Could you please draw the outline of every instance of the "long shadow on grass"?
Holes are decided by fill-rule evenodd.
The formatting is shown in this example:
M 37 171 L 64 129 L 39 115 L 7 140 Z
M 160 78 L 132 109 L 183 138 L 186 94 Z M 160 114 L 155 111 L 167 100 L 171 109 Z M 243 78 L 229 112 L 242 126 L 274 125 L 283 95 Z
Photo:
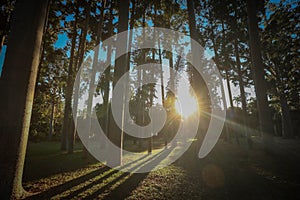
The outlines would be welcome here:
M 62 152 L 60 149 L 60 144 L 56 142 L 48 142 L 34 143 L 30 142 L 28 146 L 28 152 L 26 156 L 24 169 L 24 173 L 23 180 L 26 182 L 30 182 L 34 181 L 50 176 L 64 172 L 71 172 L 75 170 L 83 168 L 91 164 L 97 163 L 97 160 L 91 157 L 87 159 L 82 159 L 83 156 L 82 147 L 78 147 L 79 144 L 76 144 L 73 154 L 69 154 L 65 151 Z M 34 169 L 44 169 L 42 170 L 32 170 Z
M 103 192 L 111 187 L 116 184 L 120 183 L 122 184 L 117 186 L 115 192 L 112 188 L 110 195 L 106 198 L 113 199 L 120 198 L 121 196 L 125 197 L 129 195 L 147 175 L 149 173 L 141 173 L 137 174 L 121 172 L 117 170 L 106 167 L 102 167 L 102 168 L 88 173 L 79 177 L 66 182 L 57 186 L 53 187 L 46 191 L 34 195 L 27 198 L 28 199 L 48 199 L 56 195 L 58 195 L 77 186 L 79 188 L 67 195 L 63 195 L 62 199 L 67 199 L 76 198 L 76 196 L 87 191 L 98 184 L 102 185 L 100 189 L 96 189 L 90 194 L 85 195 L 86 199 L 94 199 L 98 196 Z M 145 155 L 124 165 L 119 168 L 121 170 L 125 168 L 131 171 L 142 170 L 146 167 L 148 169 L 152 169 L 156 166 L 165 158 L 166 158 L 173 149 L 174 148 L 170 148 L 153 155 Z M 82 184 L 82 187 L 79 186 Z M 96 177 L 99 176 L 99 178 Z
M 26 199 L 42 199 L 49 198 L 58 194 L 62 193 L 67 190 L 80 184 L 104 173 L 111 169 L 108 167 L 102 167 L 102 168 L 91 172 L 77 178 L 71 180 L 64 183 L 51 188 L 50 189 L 37 194 L 29 197 Z M 121 167 L 126 167 L 140 160 L 141 160 L 148 156 L 146 155 L 138 159 L 126 164 L 127 165 L 125 165 Z M 114 170 L 106 175 L 99 180 L 101 180 L 108 177 L 108 176 L 113 174 L 117 172 L 117 170 Z
M 132 192 L 132 191 L 136 189 L 140 183 L 141 182 L 146 178 L 149 173 L 125 173 L 124 171 L 124 173 L 103 187 L 99 189 L 90 195 L 87 196 L 83 199 L 97 199 L 97 197 L 103 193 L 110 193 L 103 199 L 114 199 L 112 200 L 120 199 L 124 199 L 129 196 Z M 147 169 L 149 170 L 153 169 L 162 161 L 167 157 L 174 148 L 172 148 L 174 147 L 170 148 L 160 152 L 154 156 L 144 161 L 143 162 L 133 166 L 133 167 L 129 169 L 134 172 L 136 170 L 140 170 L 142 171 Z
M 98 185 L 99 184 L 104 184 L 103 189 L 107 188 L 117 182 L 128 174 L 129 173 L 119 172 L 118 170 L 110 169 L 110 172 L 106 174 L 100 178 L 87 184 L 79 189 L 62 198 L 63 199 L 71 199 L 75 197 L 79 194 L 89 190 L 90 189 L 94 186 Z M 136 160 L 135 160 L 119 168 L 121 169 L 125 168 L 131 165 L 140 160 L 144 159 L 147 155 L 146 155 Z M 111 177 L 113 176 L 117 176 L 118 177 L 114 178 L 106 184 L 104 183 Z M 152 159 L 154 157 L 149 157 L 149 158 L 142 162 L 141 164 L 145 163 Z M 139 166 L 140 165 L 135 165 L 132 167 L 128 169 L 133 170 Z M 115 175 L 118 173 L 120 173 L 120 175 Z

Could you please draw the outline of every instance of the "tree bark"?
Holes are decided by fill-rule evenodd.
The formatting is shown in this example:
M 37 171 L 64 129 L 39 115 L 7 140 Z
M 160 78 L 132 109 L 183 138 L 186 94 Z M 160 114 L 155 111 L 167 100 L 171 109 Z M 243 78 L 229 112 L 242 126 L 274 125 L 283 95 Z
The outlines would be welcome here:
M 234 43 L 235 54 L 236 60 L 236 64 L 238 75 L 239 88 L 240 92 L 242 107 L 242 126 L 243 124 L 242 132 L 243 130 L 247 139 L 247 143 L 249 148 L 253 147 L 252 146 L 251 138 L 248 127 L 247 118 L 247 104 L 244 84 L 243 80 L 243 76 L 242 72 L 239 51 L 238 46 L 237 33 L 236 36 Z
M 165 101 L 164 96 L 165 98 L 164 89 L 164 85 L 163 72 L 162 59 L 161 44 L 160 39 L 160 35 L 157 36 L 158 48 L 158 54 L 160 66 L 160 80 L 161 88 L 160 86 L 161 92 L 161 96 L 162 106 L 166 105 L 164 104 Z M 157 27 L 158 26 L 157 21 L 157 17 L 158 13 L 157 8 L 155 3 L 154 6 L 154 13 L 155 13 L 153 21 L 154 23 L 154 27 Z M 153 34 L 156 34 L 156 30 L 155 33 Z
M 231 89 L 230 80 L 229 76 L 228 71 L 229 70 L 225 69 L 226 82 L 228 90 L 230 104 L 232 111 L 234 106 L 233 103 L 233 99 Z
M 293 137 L 293 126 L 291 120 L 289 107 L 287 101 L 286 96 L 284 92 L 283 92 L 279 94 L 280 96 L 281 113 L 282 123 L 282 133 L 283 137 L 288 139 Z
M 75 19 L 73 27 L 73 32 L 71 45 L 70 60 L 68 68 L 68 73 L 66 89 L 65 94 L 65 103 L 64 112 L 63 127 L 61 135 L 61 150 L 66 150 L 67 148 L 67 134 L 69 129 L 70 131 L 70 126 L 73 126 L 72 119 L 72 112 L 71 108 L 73 91 L 73 82 L 74 72 L 73 68 L 74 62 L 76 43 L 77 35 L 77 16 L 79 11 L 77 7 L 75 14 Z
M 0 140 L 1 141 L 0 158 L 0 195 L 2 199 L 19 198 L 26 194 L 22 186 L 22 179 L 24 163 L 26 151 L 31 114 L 38 67 L 39 63 L 41 42 L 42 42 L 43 31 L 47 10 L 48 0 L 18 0 L 15 9 L 15 13 L 12 20 L 12 26 L 2 74 L 0 87 L 2 96 L 1 99 L 1 117 Z
M 198 151 L 201 143 L 205 135 L 203 134 L 207 132 L 207 131 L 210 119 L 211 118 L 203 115 L 208 115 L 205 113 L 210 113 L 210 105 L 209 107 L 210 102 L 208 92 L 209 94 L 208 89 L 201 75 L 198 73 L 196 69 L 192 69 L 193 76 L 191 81 L 193 87 L 196 92 L 199 108 L 198 108 L 200 112 L 199 126 L 197 136 L 198 141 L 194 147 L 194 151 Z M 190 34 L 191 38 L 198 42 L 199 42 L 200 38 L 197 32 L 196 27 L 195 15 L 194 4 L 193 0 L 187 0 L 188 13 L 189 19 L 189 24 Z M 193 43 L 191 40 L 191 51 L 195 53 L 195 48 Z M 192 53 L 192 59 L 195 60 L 200 55 L 193 55 Z
M 134 26 L 135 22 L 136 15 L 135 10 L 136 12 L 136 1 L 134 0 L 130 1 L 132 2 L 131 14 L 130 23 L 130 32 L 128 44 L 128 50 L 129 48 L 127 63 L 128 61 L 128 66 L 130 66 L 131 50 L 132 45 L 133 31 Z M 135 136 L 133 139 L 133 144 L 136 144 L 137 143 L 137 139 Z
M 110 89 L 111 67 L 111 63 L 112 47 L 110 44 L 107 48 L 107 55 L 106 62 L 108 62 L 110 64 L 105 73 L 105 82 L 103 100 L 103 107 L 107 109 L 104 111 L 103 109 L 103 112 L 106 112 L 106 115 L 104 123 L 105 125 L 104 129 L 106 134 L 108 135 L 109 123 L 109 115 L 110 117 L 109 108 L 109 97 Z M 113 35 L 113 8 L 111 4 L 110 9 L 110 17 L 108 26 L 109 36 L 109 37 Z
M 80 80 L 78 80 L 75 82 L 74 89 L 73 108 L 73 119 L 70 120 L 74 120 L 74 129 L 68 133 L 68 145 L 67 147 L 68 153 L 72 154 L 74 150 L 75 138 L 75 137 L 77 130 L 77 113 L 79 94 L 80 84 Z M 78 61 L 76 71 L 79 74 L 81 74 L 81 70 L 83 69 L 80 68 L 84 60 L 84 56 L 86 44 L 86 39 L 88 30 L 88 26 L 90 18 L 90 9 L 91 7 L 88 1 L 87 3 L 86 1 L 85 14 L 86 17 L 84 27 L 82 30 L 81 41 L 81 45 L 79 46 L 78 53 Z
M 2 53 L 2 49 L 4 44 L 5 39 L 5 35 L 1 35 L 0 38 L 0 55 Z
M 218 69 L 220 70 L 221 68 L 220 63 L 219 56 L 215 42 L 215 37 L 214 32 L 212 27 L 211 32 L 211 39 L 214 51 L 215 57 L 215 63 Z M 224 137 L 225 141 L 228 141 L 229 139 L 229 125 L 227 122 L 225 125 L 225 132 Z M 229 86 L 228 91 L 229 89 L 229 98 L 232 98 L 231 92 L 230 85 L 228 78 L 227 70 L 225 68 L 225 77 L 227 81 L 227 86 Z M 222 93 L 224 93 L 225 95 L 223 84 L 223 82 L 221 82 L 221 87 Z M 225 38 L 225 34 L 223 22 L 222 23 L 222 29 L 223 35 Z M 225 111 L 227 111 L 227 104 L 225 104 L 225 108 L 224 106 Z M 227 60 L 227 58 L 224 59 Z M 223 55 L 226 56 L 228 55 Z M 227 62 L 226 63 L 227 65 Z
M 159 62 L 161 66 L 160 69 L 160 75 L 161 87 L 161 91 L 162 105 L 165 106 L 165 96 L 164 85 L 163 70 L 162 59 L 162 55 L 160 47 L 160 38 L 158 38 L 158 45 L 159 51 L 158 49 L 159 53 L 158 51 L 159 57 Z
M 109 138 L 113 143 L 119 147 L 119 149 L 115 151 L 117 152 L 112 152 L 112 157 L 111 155 L 107 162 L 110 166 L 118 166 L 122 164 L 122 159 L 123 137 L 123 130 L 119 128 L 114 120 L 112 113 L 110 111 L 109 128 Z M 128 29 L 129 11 L 129 0 L 120 0 L 118 1 L 119 5 L 119 16 L 118 33 L 129 30 Z M 129 70 L 129 66 L 127 66 L 127 54 L 125 54 L 116 59 L 114 73 L 113 86 L 114 88 L 117 82 L 121 77 L 121 76 Z M 119 44 L 117 47 L 116 51 L 116 55 L 119 55 L 119 52 L 126 52 L 128 47 L 128 42 L 126 38 L 124 41 L 125 44 Z M 117 40 L 121 39 L 117 37 Z M 124 87 L 125 91 L 126 87 Z M 123 104 L 123 108 L 124 110 L 124 106 Z
M 100 17 L 99 22 L 97 25 L 96 44 L 96 46 L 94 50 L 94 54 L 92 67 L 92 71 L 89 84 L 89 89 L 87 105 L 87 117 L 89 126 L 86 134 L 89 134 L 89 137 L 91 134 L 92 120 L 92 110 L 93 98 L 95 87 L 95 76 L 98 69 L 98 60 L 100 49 L 100 42 L 102 35 L 102 29 L 104 17 L 104 11 L 106 4 L 106 0 L 103 0 L 102 3 L 100 11 Z M 84 147 L 83 153 L 83 158 L 87 158 L 88 153 L 86 148 Z M 76 133 L 75 131 L 74 135 Z
M 148 154 L 151 154 L 152 153 L 153 145 L 153 137 L 155 133 L 152 132 L 151 138 L 150 136 L 148 139 Z M 153 84 L 150 91 L 150 106 L 153 106 L 154 95 L 155 91 L 155 84 Z M 152 49 L 152 62 L 155 63 L 155 49 Z M 156 41 L 156 33 L 154 30 L 154 35 L 153 40 Z M 153 79 L 154 74 L 152 72 L 151 75 Z M 152 131 L 153 129 L 153 122 L 152 124 Z
M 265 78 L 264 70 L 264 66 L 262 60 L 259 32 L 258 26 L 257 11 L 257 4 L 256 6 L 257 1 L 251 0 L 247 0 L 248 25 L 250 42 L 250 46 L 252 63 L 251 67 L 252 67 L 253 76 L 255 85 L 255 89 L 257 100 L 258 113 L 259 113 L 260 128 L 266 150 L 269 151 L 271 146 L 273 142 L 273 128 L 272 119 L 267 97 L 267 86 Z
M 281 72 L 278 66 L 274 66 L 275 72 L 275 76 L 277 83 L 277 85 L 276 92 L 279 97 L 280 100 L 281 112 L 282 134 L 283 138 L 292 138 L 294 135 L 293 131 L 293 127 L 290 114 L 290 111 L 287 100 L 287 96 L 285 92 L 285 84 L 283 81 Z
M 52 140 L 53 130 L 54 115 L 55 105 L 54 100 L 52 100 L 51 105 L 51 112 L 49 126 L 49 135 L 48 139 L 51 140 Z
M 233 108 L 233 99 L 231 89 L 230 82 L 230 78 L 228 72 L 229 68 L 228 55 L 224 55 L 225 57 L 225 75 L 226 81 L 228 92 L 231 109 L 231 111 L 235 110 Z M 225 51 L 224 52 L 226 53 L 225 47 L 226 37 L 225 29 L 223 19 L 222 21 L 222 31 L 225 42 L 223 42 L 223 46 L 221 47 L 223 47 Z

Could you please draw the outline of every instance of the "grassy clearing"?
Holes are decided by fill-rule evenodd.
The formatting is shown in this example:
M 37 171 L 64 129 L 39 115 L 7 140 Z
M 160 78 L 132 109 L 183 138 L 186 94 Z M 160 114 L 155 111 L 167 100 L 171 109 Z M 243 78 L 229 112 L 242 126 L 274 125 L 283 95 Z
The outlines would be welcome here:
M 75 148 L 75 153 L 70 155 L 65 152 L 60 152 L 58 143 L 52 142 L 42 142 L 40 143 L 29 143 L 24 176 L 24 188 L 34 194 L 31 199 L 49 198 L 58 199 L 64 198 L 68 199 L 101 198 L 119 198 L 121 193 L 124 198 L 129 195 L 129 199 L 141 199 L 146 194 L 150 199 L 162 197 L 162 195 L 169 197 L 172 195 L 172 190 L 183 181 L 184 174 L 179 168 L 174 166 L 162 169 L 154 172 L 141 174 L 127 173 L 106 167 L 102 164 L 98 163 L 93 159 L 86 160 L 82 159 L 82 146 L 78 144 Z M 122 169 L 130 169 L 134 172 L 149 164 L 154 159 L 160 156 L 161 150 L 157 149 L 149 156 L 146 152 L 142 152 L 137 162 L 131 163 L 137 158 L 124 156 L 125 164 Z M 153 191 L 159 191 L 157 194 Z M 145 179 L 150 181 L 142 181 Z M 126 182 L 126 186 L 122 184 Z M 144 193 L 140 192 L 142 189 Z
M 67 154 L 67 152 L 60 152 L 60 144 L 57 142 L 49 142 L 31 143 L 31 141 L 28 145 L 24 173 L 24 181 L 30 181 L 46 177 L 53 175 L 71 171 L 85 167 L 91 164 L 95 164 L 97 160 L 90 158 L 86 160 L 83 159 L 82 146 L 81 144 L 75 144 L 75 150 L 73 154 Z
M 77 144 L 75 153 L 71 155 L 59 151 L 59 144 L 54 142 L 30 143 L 27 156 L 25 171 L 24 188 L 33 193 L 29 199 L 126 199 L 134 200 L 143 199 L 221 199 L 293 199 L 300 195 L 299 170 L 299 161 L 266 155 L 258 147 L 250 151 L 245 148 L 220 141 L 207 158 L 200 160 L 194 156 L 195 150 L 191 148 L 177 161 L 167 167 L 148 173 L 133 174 L 111 169 L 97 162 L 91 158 L 87 160 L 82 159 L 81 145 Z M 122 167 L 135 171 L 149 165 L 154 158 L 159 155 L 159 149 L 155 149 L 153 155 L 141 154 L 139 161 L 134 163 L 128 162 Z M 125 157 L 125 159 L 132 160 L 133 158 Z

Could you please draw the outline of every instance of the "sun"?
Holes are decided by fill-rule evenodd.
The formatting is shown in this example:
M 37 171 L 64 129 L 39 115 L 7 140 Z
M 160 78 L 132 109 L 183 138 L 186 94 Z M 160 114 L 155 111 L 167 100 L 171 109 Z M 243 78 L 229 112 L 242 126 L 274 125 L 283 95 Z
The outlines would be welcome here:
M 175 108 L 178 114 L 179 114 L 184 118 L 186 119 L 187 118 L 196 112 L 197 112 L 198 108 L 198 105 L 196 100 L 193 96 L 189 95 L 182 95 L 178 97 L 175 103 Z

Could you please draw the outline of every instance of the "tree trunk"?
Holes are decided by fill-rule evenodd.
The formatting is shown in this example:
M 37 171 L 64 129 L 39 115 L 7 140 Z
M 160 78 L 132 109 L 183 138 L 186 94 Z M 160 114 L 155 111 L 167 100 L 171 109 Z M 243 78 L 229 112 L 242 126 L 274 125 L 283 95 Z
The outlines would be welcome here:
M 234 114 L 233 101 L 232 93 L 231 91 L 230 78 L 228 73 L 229 67 L 228 57 L 226 49 L 226 44 L 227 40 L 226 35 L 224 23 L 223 19 L 222 21 L 222 32 L 224 39 L 224 40 L 222 44 L 223 51 L 224 61 L 225 59 L 224 67 L 226 83 L 229 97 L 230 107 L 230 113 L 233 114 Z M 226 121 L 225 123 L 226 127 L 226 140 L 230 142 L 231 142 L 231 138 L 232 132 L 233 131 L 231 127 L 230 121 Z M 226 108 L 227 113 L 228 112 L 228 108 Z M 237 136 L 236 139 L 238 140 Z M 228 117 L 227 118 L 228 120 Z
M 103 0 L 102 3 L 100 11 L 100 17 L 99 22 L 97 25 L 96 45 L 96 47 L 94 53 L 92 68 L 92 71 L 89 84 L 89 92 L 87 104 L 87 118 L 89 121 L 89 125 L 88 130 L 86 134 L 89 134 L 89 136 L 91 135 L 92 119 L 92 108 L 93 98 L 95 86 L 95 77 L 98 67 L 98 60 L 100 48 L 100 42 L 102 35 L 102 29 L 104 17 L 104 11 L 106 4 L 106 0 Z M 88 153 L 86 148 L 84 146 L 84 153 L 83 158 L 87 158 Z M 74 135 L 76 133 L 75 131 Z
M 70 126 L 73 126 L 72 112 L 71 107 L 72 102 L 73 86 L 73 82 L 74 72 L 73 68 L 74 62 L 76 43 L 77 35 L 77 19 L 79 11 L 77 7 L 75 15 L 75 20 L 74 22 L 71 49 L 70 56 L 70 60 L 68 68 L 68 74 L 66 87 L 65 98 L 64 117 L 63 122 L 63 126 L 61 136 L 61 150 L 66 150 L 67 148 L 67 140 L 68 130 L 70 130 Z
M 162 59 L 162 55 L 160 47 L 160 38 L 158 38 L 158 42 L 159 54 L 158 52 L 159 56 L 159 62 L 161 66 L 160 69 L 160 73 L 161 87 L 161 91 L 162 105 L 165 106 L 165 98 L 164 83 L 163 72 Z
M 105 126 L 104 129 L 106 134 L 108 135 L 109 121 L 109 115 L 110 117 L 109 108 L 109 100 L 110 86 L 111 66 L 110 66 L 106 69 L 105 76 L 105 82 L 103 100 L 103 107 L 107 109 L 106 110 L 102 112 L 106 112 L 105 122 Z M 113 27 L 112 23 L 113 19 L 113 7 L 111 7 L 110 10 L 110 16 L 108 28 L 109 30 L 109 36 L 112 36 L 113 32 Z M 107 48 L 107 55 L 106 62 L 107 62 L 111 65 L 112 46 L 110 44 Z
M 137 98 L 138 100 L 137 105 L 138 103 L 137 107 L 138 107 L 136 119 L 136 123 L 141 126 L 143 125 L 142 114 L 143 110 L 141 109 L 143 109 L 142 104 L 142 90 L 141 86 L 142 80 L 142 69 L 140 68 L 138 68 L 137 77 L 138 88 L 137 93 L 138 97 Z M 138 140 L 139 147 L 141 147 L 142 146 L 141 141 L 141 139 L 135 137 L 134 140 Z M 136 143 L 135 141 L 134 143 Z
M 281 110 L 281 114 L 282 130 L 282 134 L 283 138 L 292 138 L 293 136 L 293 127 L 290 115 L 290 110 L 287 101 L 287 97 L 285 93 L 285 85 L 283 82 L 282 75 L 279 68 L 276 66 L 274 66 L 275 72 L 275 76 L 277 83 L 277 90 L 276 90 L 278 97 L 279 95 Z
M 0 156 L 0 195 L 2 199 L 19 198 L 26 194 L 22 186 L 22 179 L 28 136 L 36 79 L 40 55 L 40 49 L 47 10 L 48 0 L 20 0 L 16 2 L 15 13 L 12 20 L 12 26 L 1 79 L 1 116 L 0 139 L 1 143 Z
M 244 132 L 247 139 L 247 143 L 249 148 L 253 147 L 252 146 L 251 138 L 248 127 L 247 118 L 247 104 L 244 84 L 243 80 L 243 76 L 241 67 L 239 51 L 238 46 L 237 33 L 236 36 L 234 43 L 234 47 L 236 60 L 236 64 L 238 75 L 239 88 L 240 92 L 242 107 L 242 131 Z
M 2 53 L 2 49 L 4 44 L 5 39 L 5 35 L 1 35 L 0 42 L 0 55 Z
M 127 63 L 128 61 L 128 66 L 130 66 L 131 50 L 132 44 L 133 32 L 132 28 L 133 30 L 135 22 L 135 18 L 136 12 L 135 14 L 136 7 L 135 9 L 136 5 L 136 4 L 135 0 L 130 1 L 132 2 L 131 14 L 130 23 L 130 32 L 128 44 L 128 50 L 129 48 Z M 135 136 L 133 139 L 133 144 L 136 144 L 137 143 L 137 139 Z
M 229 68 L 228 55 L 226 54 L 225 45 L 226 45 L 225 43 L 227 41 L 226 36 L 224 24 L 223 19 L 222 22 L 222 33 L 224 37 L 225 42 L 224 42 L 223 41 L 223 45 L 222 47 L 224 48 L 225 58 L 225 74 L 226 82 L 228 90 L 230 105 L 233 112 L 233 101 L 231 89 L 230 82 L 230 78 L 228 72 Z
M 284 138 L 292 138 L 293 136 L 293 128 L 290 115 L 290 111 L 288 105 L 285 93 L 283 92 L 282 92 L 278 95 L 280 95 L 281 113 L 282 121 L 282 134 Z
M 208 93 L 208 89 L 203 79 L 196 69 L 192 69 L 193 76 L 191 82 L 197 96 L 198 103 L 199 107 L 198 109 L 200 112 L 199 126 L 197 136 L 198 141 L 197 142 L 195 146 L 194 144 L 194 151 L 197 151 L 196 155 L 197 155 L 200 145 L 205 135 L 204 135 L 207 131 L 210 119 L 210 117 L 208 116 L 203 116 L 208 114 L 205 113 L 210 113 L 210 100 Z M 190 34 L 191 38 L 198 42 L 199 42 L 200 39 L 196 29 L 195 13 L 193 0 L 188 0 L 187 3 L 189 20 L 189 24 Z M 193 42 L 191 42 L 191 51 L 195 53 L 195 48 Z M 195 60 L 200 55 L 193 55 L 192 53 L 192 59 Z
M 256 1 L 252 0 L 247 0 L 248 25 L 250 42 L 250 46 L 252 63 L 252 69 L 255 86 L 255 90 L 257 99 L 257 104 L 259 116 L 261 134 L 262 134 L 266 150 L 268 151 L 271 146 L 273 142 L 273 130 L 272 119 L 267 97 L 267 84 L 265 78 L 264 70 L 264 66 L 262 60 L 261 50 L 260 45 L 260 41 L 258 25 L 257 12 L 257 8 Z
M 53 126 L 54 116 L 55 104 L 53 100 L 51 103 L 51 113 L 50 117 L 49 130 L 49 138 L 48 136 L 49 140 L 52 140 L 53 130 Z
M 148 138 L 148 154 L 151 154 L 152 153 L 153 145 L 153 137 L 155 133 L 152 132 L 151 137 Z M 150 106 L 153 106 L 154 95 L 155 91 L 155 84 L 153 84 L 150 91 Z M 152 49 L 152 62 L 155 63 L 155 49 Z M 154 31 L 154 36 L 153 40 L 156 41 L 156 34 Z M 151 75 L 153 79 L 154 74 L 152 72 Z M 153 126 L 153 122 L 152 125 Z M 153 131 L 153 127 L 152 128 Z
M 162 58 L 161 45 L 160 41 L 160 37 L 158 34 L 157 38 L 158 46 L 158 54 L 160 66 L 160 80 L 161 88 L 160 86 L 161 90 L 162 106 L 166 105 L 165 104 L 165 101 L 164 96 L 165 98 L 164 89 L 164 84 L 163 73 Z M 156 4 L 154 4 L 154 8 L 155 16 L 153 22 L 154 20 L 154 25 L 155 27 L 159 25 L 155 24 L 157 23 L 157 17 L 158 13 L 157 11 Z
M 212 38 L 211 39 L 214 51 L 215 57 L 215 61 L 216 65 L 219 70 L 221 69 L 220 63 L 219 56 L 215 42 L 215 37 L 213 29 L 211 29 L 211 34 Z M 225 132 L 224 137 L 225 141 L 228 141 L 229 139 L 229 125 L 227 122 L 225 125 Z M 232 98 L 231 93 L 230 84 L 227 78 L 228 78 L 227 70 L 225 69 L 226 78 L 227 82 L 227 87 L 229 83 L 229 89 L 230 93 L 229 98 Z M 221 83 L 221 87 L 222 93 L 226 94 L 225 93 L 223 85 L 223 79 Z M 225 38 L 225 35 L 223 23 L 222 24 L 222 31 Z M 227 106 L 228 105 L 224 104 L 225 106 L 224 108 L 227 112 Z M 225 59 L 227 60 L 226 57 Z
M 75 138 L 75 137 L 77 130 L 77 113 L 79 94 L 80 84 L 80 80 L 78 80 L 75 82 L 74 89 L 73 108 L 73 119 L 71 120 L 74 120 L 74 129 L 68 132 L 68 145 L 67 147 L 68 153 L 72 154 L 74 150 Z M 86 39 L 87 35 L 88 27 L 90 16 L 90 6 L 89 2 L 86 2 L 85 15 L 86 17 L 84 26 L 82 30 L 81 39 L 81 45 L 79 46 L 78 53 L 78 60 L 77 67 L 75 71 L 79 74 L 81 74 L 81 70 L 83 70 L 80 68 L 84 60 L 84 56 L 86 43 Z
M 112 47 L 110 44 L 107 48 L 107 55 L 106 62 L 108 62 L 110 64 L 105 73 L 105 84 L 104 89 L 105 87 L 103 98 L 103 106 L 106 107 L 106 111 L 105 126 L 105 132 L 108 136 L 109 120 L 109 99 L 110 87 L 111 69 L 111 63 Z M 108 32 L 110 38 L 113 34 L 113 6 L 111 2 L 110 9 L 110 14 L 108 28 Z
M 123 137 L 123 130 L 119 128 L 114 120 L 112 113 L 110 111 L 109 128 L 109 138 L 113 143 L 119 147 L 119 149 L 113 152 L 107 162 L 110 166 L 118 166 L 122 164 L 122 159 Z M 119 16 L 118 33 L 120 33 L 128 30 L 129 8 L 129 0 L 120 0 L 118 1 L 119 5 Z M 114 73 L 113 86 L 114 88 L 117 82 L 121 77 L 121 76 L 129 70 L 129 66 L 126 66 L 127 64 L 127 54 L 125 54 L 116 59 Z M 119 52 L 126 52 L 127 50 L 128 45 L 128 41 L 125 39 L 123 44 L 118 44 L 116 51 L 116 55 L 119 55 Z M 117 41 L 121 39 L 117 37 Z M 124 106 L 123 104 L 123 108 L 124 110 Z M 124 65 L 125 62 L 125 66 Z
M 234 106 L 233 103 L 233 99 L 231 90 L 230 79 L 228 74 L 228 70 L 226 69 L 225 68 L 226 82 L 228 91 L 230 104 L 232 111 Z
M 246 100 L 245 89 L 243 80 L 243 76 L 241 66 L 239 52 L 238 47 L 238 43 L 235 39 L 234 46 L 235 50 L 236 64 L 238 76 L 239 88 L 241 97 L 242 109 L 245 115 L 246 110 L 247 112 L 247 107 Z
M 129 66 L 130 64 L 130 54 L 131 54 L 130 52 L 132 44 L 133 31 L 131 30 L 134 28 L 135 18 L 135 7 L 136 5 L 135 0 L 132 0 L 132 8 L 130 22 L 130 32 L 128 46 L 129 51 L 128 55 L 128 59 L 127 61 Z

